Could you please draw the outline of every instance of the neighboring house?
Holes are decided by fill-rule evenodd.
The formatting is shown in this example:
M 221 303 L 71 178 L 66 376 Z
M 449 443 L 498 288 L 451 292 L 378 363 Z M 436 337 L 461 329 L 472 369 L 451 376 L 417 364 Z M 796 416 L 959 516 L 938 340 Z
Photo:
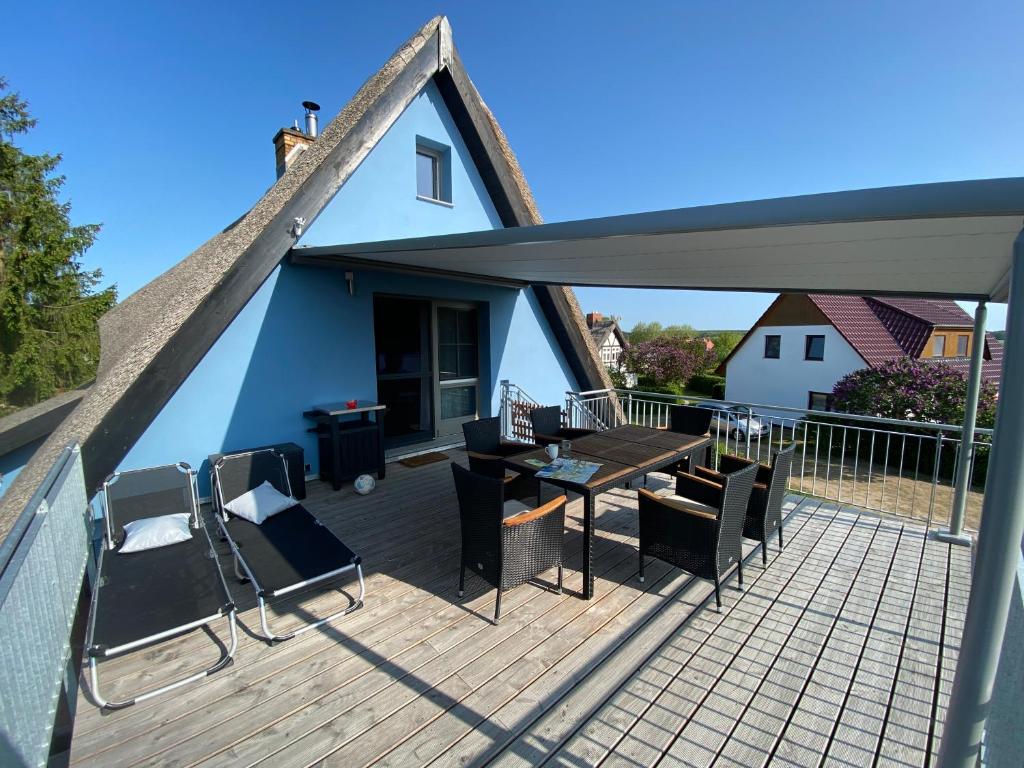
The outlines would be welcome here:
M 63 446 L 77 440 L 82 446 L 87 486 L 92 490 L 109 472 L 184 460 L 199 469 L 201 492 L 209 492 L 205 461 L 210 453 L 282 442 L 301 444 L 311 473 L 318 470 L 316 438 L 302 414 L 314 404 L 360 398 L 387 404 L 386 436 L 392 446 L 460 434 L 463 421 L 498 413 L 501 380 L 509 379 L 542 403 L 562 403 L 567 390 L 611 387 L 571 288 L 555 285 L 530 285 L 507 280 L 425 275 L 416 269 L 318 256 L 314 247 L 541 223 L 533 196 L 501 129 L 461 65 L 446 18 L 437 17 L 415 33 L 317 136 L 313 104 L 304 130 L 285 128 L 275 136 L 276 156 L 252 161 L 277 166 L 280 178 L 247 213 L 171 269 L 118 304 L 101 320 L 101 363 L 96 383 L 75 411 L 35 455 L 3 502 L 22 505 Z
M 903 299 L 815 294 L 783 294 L 776 299 L 720 366 L 719 373 L 726 375 L 726 400 L 826 411 L 834 384 L 847 373 L 905 356 L 928 361 L 942 361 L 967 371 L 974 342 L 972 318 L 952 300 Z M 986 334 L 982 377 L 998 385 L 1003 351 L 1002 344 L 991 334 Z
M 34 405 L 26 407 L 0 419 L 0 497 L 4 494 L 44 441 L 74 409 L 89 389 L 85 387 L 62 393 Z
M 627 371 L 621 359 L 622 353 L 627 341 L 617 321 L 613 318 L 604 318 L 600 312 L 591 312 L 586 315 L 586 322 L 601 361 L 606 368 L 610 368 L 624 375 L 626 379 L 627 386 L 632 387 L 636 385 L 636 374 Z

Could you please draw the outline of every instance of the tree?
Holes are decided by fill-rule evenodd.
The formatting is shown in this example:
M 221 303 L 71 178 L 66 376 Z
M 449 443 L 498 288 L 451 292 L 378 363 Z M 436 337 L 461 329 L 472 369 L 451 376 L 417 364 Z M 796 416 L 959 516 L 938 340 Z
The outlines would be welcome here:
M 854 414 L 956 425 L 962 423 L 966 405 L 967 376 L 946 362 L 926 362 L 907 357 L 886 362 L 877 368 L 865 368 L 850 373 L 837 382 L 833 390 L 833 405 L 836 410 Z M 991 427 L 994 422 L 997 395 L 995 386 L 984 380 L 980 393 L 977 420 L 980 427 Z
M 70 203 L 57 199 L 66 177 L 54 173 L 61 160 L 61 155 L 29 155 L 12 143 L 15 136 L 28 132 L 37 122 L 28 113 L 28 104 L 16 93 L 6 93 L 7 81 L 0 77 L 0 173 L 0 406 L 29 405 L 94 378 L 99 356 L 98 318 L 116 302 L 116 287 L 95 290 L 102 276 L 101 270 L 85 271 L 80 258 L 95 240 L 100 225 L 88 224 L 75 226 L 70 223 Z
M 658 321 L 648 323 L 637 322 L 627 335 L 630 344 L 637 344 L 664 337 L 676 339 L 689 339 L 697 336 L 697 331 L 689 325 L 677 324 L 664 327 Z
M 715 344 L 715 352 L 717 361 L 716 366 L 721 364 L 742 339 L 744 334 L 740 331 L 721 331 L 713 333 L 706 334 Z
M 624 348 L 622 359 L 626 369 L 637 374 L 643 384 L 682 389 L 693 375 L 707 371 L 715 362 L 715 353 L 708 350 L 703 339 L 693 338 L 675 338 L 661 336 L 656 338 L 638 343 L 630 343 Z

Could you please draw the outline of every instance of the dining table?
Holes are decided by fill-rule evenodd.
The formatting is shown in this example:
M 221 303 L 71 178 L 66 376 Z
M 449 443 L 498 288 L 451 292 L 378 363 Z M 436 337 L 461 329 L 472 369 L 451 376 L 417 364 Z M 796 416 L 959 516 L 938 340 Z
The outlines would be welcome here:
M 592 476 L 584 482 L 542 476 L 541 481 L 581 495 L 584 502 L 583 561 L 583 597 L 588 600 L 593 597 L 594 585 L 592 563 L 595 505 L 596 497 L 613 488 L 628 484 L 651 473 L 673 468 L 699 454 L 704 462 L 712 441 L 709 435 L 691 435 L 638 425 L 626 425 L 597 432 L 572 440 L 568 458 L 600 464 Z M 515 472 L 535 474 L 543 468 L 539 463 L 549 464 L 551 460 L 543 447 L 507 456 L 504 461 L 507 468 Z

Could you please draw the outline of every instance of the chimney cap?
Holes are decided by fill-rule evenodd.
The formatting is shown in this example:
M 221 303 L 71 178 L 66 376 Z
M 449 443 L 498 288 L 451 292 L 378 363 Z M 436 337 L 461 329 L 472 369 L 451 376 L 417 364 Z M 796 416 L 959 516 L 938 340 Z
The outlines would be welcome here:
M 309 111 L 319 111 L 321 108 L 319 104 L 312 101 L 307 100 L 302 102 L 302 106 Z

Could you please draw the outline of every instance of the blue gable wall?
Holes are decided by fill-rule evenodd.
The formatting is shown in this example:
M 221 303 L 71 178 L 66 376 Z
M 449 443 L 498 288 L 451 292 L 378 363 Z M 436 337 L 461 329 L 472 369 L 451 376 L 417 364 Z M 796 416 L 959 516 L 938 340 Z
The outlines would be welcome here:
M 317 402 L 376 397 L 372 305 L 374 292 L 481 302 L 481 322 L 488 332 L 481 337 L 481 414 L 497 413 L 500 379 L 509 378 L 544 403 L 562 403 L 566 391 L 576 384 L 532 291 L 372 271 L 355 272 L 355 296 L 349 296 L 342 270 L 282 265 L 270 276 L 156 418 L 121 464 L 123 470 L 182 460 L 200 468 L 200 491 L 208 493 L 205 459 L 211 453 L 285 441 L 302 444 L 314 473 L 317 469 L 316 443 L 300 413 Z M 303 244 L 327 244 L 485 229 L 501 225 L 453 122 L 433 84 L 429 84 L 400 117 L 303 236 Z M 414 154 L 417 135 L 451 146 L 453 207 L 416 200 Z

